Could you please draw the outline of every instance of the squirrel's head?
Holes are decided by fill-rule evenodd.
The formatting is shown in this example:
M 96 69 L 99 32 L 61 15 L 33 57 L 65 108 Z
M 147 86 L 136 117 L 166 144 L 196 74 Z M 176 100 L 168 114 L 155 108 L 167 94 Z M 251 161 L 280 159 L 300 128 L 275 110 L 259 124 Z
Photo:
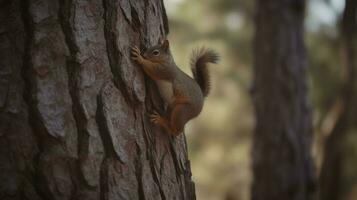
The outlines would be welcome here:
M 143 54 L 143 57 L 153 62 L 159 63 L 163 63 L 169 61 L 171 61 L 171 55 L 169 47 L 169 42 L 168 40 L 164 40 L 164 41 L 157 45 L 147 49 Z

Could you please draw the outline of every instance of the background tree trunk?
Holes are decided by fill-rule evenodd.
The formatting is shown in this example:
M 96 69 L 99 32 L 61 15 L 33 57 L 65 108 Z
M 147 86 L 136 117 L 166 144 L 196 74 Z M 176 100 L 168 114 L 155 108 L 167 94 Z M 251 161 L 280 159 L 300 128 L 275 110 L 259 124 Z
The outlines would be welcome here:
M 148 120 L 147 113 L 153 109 L 163 109 L 154 84 L 144 76 L 141 67 L 132 63 L 130 56 L 130 45 L 150 46 L 155 44 L 168 33 L 168 24 L 162 0 L 131 1 L 109 0 L 0 0 L 0 172 L 0 199 L 6 200 L 29 199 L 33 200 L 50 199 L 103 199 L 144 199 L 149 200 L 168 199 L 195 199 L 194 185 L 191 179 L 190 165 L 187 156 L 187 148 L 184 134 L 174 139 L 151 124 Z
M 342 111 L 331 132 L 327 138 L 324 147 L 324 158 L 321 169 L 319 180 L 319 199 L 324 200 L 336 200 L 341 199 L 342 173 L 343 157 L 343 145 L 346 134 L 350 128 L 351 122 L 353 119 L 353 111 L 356 110 L 356 96 L 355 94 L 357 86 L 356 78 L 357 68 L 356 58 L 357 38 L 356 36 L 357 32 L 357 1 L 353 0 L 346 0 L 345 7 L 342 18 L 341 29 L 342 40 L 346 66 L 346 80 L 342 89 L 341 99 Z
M 278 0 L 274 1 L 256 0 L 256 24 L 254 54 L 254 84 L 252 94 L 255 108 L 256 124 L 253 142 L 253 170 L 254 178 L 252 188 L 252 200 L 301 200 L 312 199 L 315 185 L 313 164 L 310 153 L 312 138 L 312 124 L 311 111 L 308 94 L 306 71 L 307 67 L 303 33 L 303 25 L 305 5 L 305 0 Z

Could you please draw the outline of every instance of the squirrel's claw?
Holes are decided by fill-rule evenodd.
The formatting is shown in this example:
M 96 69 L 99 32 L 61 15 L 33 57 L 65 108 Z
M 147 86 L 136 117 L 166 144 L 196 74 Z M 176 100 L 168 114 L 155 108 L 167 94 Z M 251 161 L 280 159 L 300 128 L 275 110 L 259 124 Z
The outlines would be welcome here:
M 135 45 L 130 48 L 134 51 L 136 51 L 140 53 L 140 49 Z
M 166 118 L 163 117 L 155 111 L 151 114 L 150 115 L 150 121 L 156 125 L 161 127 L 163 128 L 167 131 L 175 136 L 177 135 L 176 130 L 177 129 L 171 129 L 170 125 L 169 124 L 169 123 Z
M 163 120 L 163 118 L 159 115 L 161 114 L 159 114 L 155 111 L 151 114 L 150 115 L 150 121 L 155 124 L 160 124 Z
M 136 46 L 132 46 L 134 47 L 131 47 L 131 52 L 132 56 L 131 57 L 132 59 L 137 61 L 141 60 L 141 53 L 140 49 Z
M 136 46 L 132 46 L 134 47 L 131 47 L 132 53 L 136 55 L 140 55 L 141 53 L 140 49 Z

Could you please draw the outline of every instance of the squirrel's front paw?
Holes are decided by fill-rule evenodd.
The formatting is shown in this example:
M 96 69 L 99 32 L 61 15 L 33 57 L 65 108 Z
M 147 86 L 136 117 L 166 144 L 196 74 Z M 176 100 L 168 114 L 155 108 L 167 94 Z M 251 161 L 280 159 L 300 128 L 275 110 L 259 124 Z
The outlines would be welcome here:
M 131 52 L 132 56 L 131 57 L 132 59 L 137 61 L 141 60 L 142 56 L 141 58 L 141 53 L 140 49 L 136 46 L 132 46 L 134 47 L 131 47 Z

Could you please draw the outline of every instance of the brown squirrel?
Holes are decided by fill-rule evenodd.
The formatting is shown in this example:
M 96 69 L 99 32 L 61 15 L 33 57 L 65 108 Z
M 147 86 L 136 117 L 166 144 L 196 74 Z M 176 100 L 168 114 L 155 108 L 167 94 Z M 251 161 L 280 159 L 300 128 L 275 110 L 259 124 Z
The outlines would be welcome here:
M 152 122 L 162 127 L 171 134 L 175 136 L 179 135 L 183 130 L 186 123 L 193 118 L 199 115 L 203 106 L 204 98 L 208 95 L 210 88 L 209 74 L 207 67 L 207 63 L 218 63 L 219 57 L 217 53 L 210 49 L 201 48 L 193 52 L 191 59 L 191 66 L 194 78 L 193 79 L 177 67 L 171 54 L 168 40 L 165 40 L 160 44 L 147 49 L 142 55 L 140 50 L 137 46 L 132 47 L 132 59 L 138 62 L 149 77 L 156 82 L 161 96 L 168 106 L 167 111 L 167 117 L 163 117 L 155 111 L 150 116 Z

